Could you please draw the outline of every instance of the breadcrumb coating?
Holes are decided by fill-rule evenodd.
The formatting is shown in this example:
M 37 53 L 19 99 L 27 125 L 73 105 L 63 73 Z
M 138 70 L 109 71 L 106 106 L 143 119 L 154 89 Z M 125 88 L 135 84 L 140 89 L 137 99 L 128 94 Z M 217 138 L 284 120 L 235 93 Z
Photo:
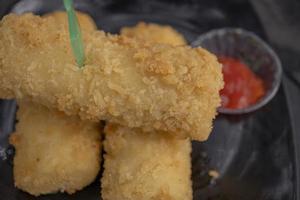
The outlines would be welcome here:
M 50 111 L 36 103 L 31 103 L 23 102 L 19 104 L 17 131 L 11 138 L 11 142 L 15 145 L 17 152 L 14 162 L 14 176 L 16 186 L 23 190 L 35 195 L 51 193 L 58 191 L 72 193 L 82 188 L 91 182 L 91 180 L 95 179 L 99 170 L 99 164 L 100 150 L 96 149 L 100 146 L 99 130 L 96 128 L 100 125 L 94 122 L 83 122 L 77 117 L 71 117 L 54 111 Z M 96 27 L 92 19 L 88 15 L 77 12 L 77 16 L 82 29 L 95 31 Z M 66 12 L 55 12 L 45 16 L 54 18 L 57 22 L 58 28 L 68 28 Z M 76 160 L 84 153 L 92 153 L 82 160 Z M 51 145 L 41 146 L 42 143 L 51 143 Z M 74 156 L 66 155 L 73 151 Z M 36 151 L 40 151 L 39 153 L 33 152 L 35 147 L 37 147 Z M 96 148 L 92 148 L 87 145 L 94 145 Z M 82 166 L 81 162 L 85 162 L 86 166 Z M 84 151 L 79 153 L 79 148 Z M 49 158 L 52 156 L 56 156 L 56 158 Z M 66 159 L 64 156 L 68 156 Z
M 79 11 L 76 11 L 76 15 L 81 29 L 85 30 L 86 31 L 96 30 L 97 28 L 95 23 L 91 17 L 89 15 Z M 68 29 L 68 20 L 67 15 L 65 11 L 57 11 L 49 13 L 48 13 L 42 16 L 45 18 L 53 18 L 53 20 L 55 20 L 56 25 L 59 26 L 64 27 L 62 28 Z
M 191 169 L 190 159 L 191 147 L 188 140 L 184 140 L 157 133 L 143 133 L 140 131 L 109 124 L 106 128 L 107 136 L 105 142 L 105 150 L 107 153 L 104 159 L 104 171 L 102 179 L 102 196 L 104 200 L 119 199 L 125 200 L 128 199 L 133 200 L 137 199 L 174 200 L 178 199 L 183 200 L 191 200 L 192 198 Z M 159 43 L 164 43 L 165 37 L 157 41 L 157 35 L 165 33 L 163 26 L 156 25 L 154 30 L 149 26 L 145 26 L 145 29 L 135 28 L 130 29 L 133 35 L 145 36 L 146 42 Z M 153 32 L 153 34 L 145 34 L 145 31 Z M 174 45 L 176 45 L 176 39 L 174 38 Z M 176 30 L 172 29 L 173 33 Z
M 15 186 L 20 189 L 36 196 L 43 194 L 54 193 L 59 191 L 71 194 L 79 190 L 93 182 L 97 175 L 100 169 L 100 130 L 99 124 L 87 121 L 81 121 L 78 116 L 66 117 L 63 112 L 49 110 L 49 108 L 28 102 L 19 102 L 20 107 L 17 113 L 17 119 L 21 119 L 16 125 L 16 132 L 11 135 L 10 142 L 15 148 L 14 166 L 13 167 Z
M 83 119 L 96 121 L 104 120 L 130 127 L 140 127 L 145 131 L 159 130 L 171 133 L 180 137 L 189 137 L 199 141 L 206 140 L 211 130 L 212 120 L 216 114 L 216 109 L 220 104 L 219 91 L 223 86 L 221 67 L 214 55 L 201 48 L 193 48 L 186 46 L 176 47 L 164 44 L 150 44 L 122 36 L 107 35 L 101 31 L 83 32 L 86 58 L 84 69 L 77 68 L 71 49 L 67 30 L 57 30 L 54 19 L 44 18 L 30 14 L 18 15 L 11 14 L 3 18 L 0 24 L 0 98 L 6 98 L 29 99 L 49 107 L 58 109 L 70 115 L 78 115 Z
M 159 133 L 155 132 L 147 133 L 143 132 L 139 129 L 132 129 L 113 124 L 108 124 L 105 128 L 106 137 L 104 143 L 104 149 L 106 153 L 104 156 L 104 173 L 101 180 L 102 192 L 102 196 L 103 200 L 186 200 L 192 200 L 191 164 L 191 160 L 190 156 L 191 150 L 191 144 L 189 139 L 181 139 L 175 138 L 165 133 Z
M 139 22 L 136 26 L 132 27 L 124 27 L 120 30 L 121 35 L 133 38 L 135 38 L 149 42 L 156 43 L 163 43 L 173 45 L 186 45 L 186 41 L 183 36 L 170 26 L 166 25 L 160 25 L 152 23 Z

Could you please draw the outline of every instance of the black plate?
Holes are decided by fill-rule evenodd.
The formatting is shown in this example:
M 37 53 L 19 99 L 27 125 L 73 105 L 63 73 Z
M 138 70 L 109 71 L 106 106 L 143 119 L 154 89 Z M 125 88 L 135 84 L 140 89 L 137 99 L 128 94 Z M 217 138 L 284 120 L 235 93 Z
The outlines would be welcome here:
M 233 116 L 219 115 L 215 121 L 214 130 L 208 141 L 203 143 L 193 142 L 192 160 L 193 164 L 193 183 L 194 199 L 201 200 L 221 199 L 236 200 L 290 200 L 297 199 L 295 155 L 296 151 L 293 141 L 293 134 L 288 109 L 288 105 L 283 87 L 281 87 L 277 95 L 269 104 L 259 111 L 247 115 Z M 116 34 L 122 26 L 135 25 L 139 20 L 171 25 L 184 34 L 189 42 L 193 41 L 198 35 L 213 28 L 224 27 L 241 27 L 254 32 L 267 40 L 264 30 L 251 5 L 248 1 L 239 0 L 223 1 L 145 1 L 138 0 L 134 1 L 115 1 L 109 0 L 91 1 L 75 1 L 75 7 L 80 10 L 89 13 L 95 20 L 99 28 Z M 13 150 L 8 144 L 8 136 L 13 129 L 15 120 L 14 116 L 16 108 L 15 101 L 0 101 L 0 199 L 11 200 L 40 199 L 47 200 L 70 199 L 89 199 L 93 200 L 99 199 L 100 188 L 98 180 L 87 188 L 71 196 L 63 194 L 47 195 L 35 198 L 14 188 L 12 176 L 12 164 Z M 63 8 L 60 0 L 23 0 L 21 1 L 0 1 L 1 5 L 0 14 L 4 15 L 9 12 L 23 13 L 28 11 L 41 14 Z M 212 181 L 207 172 L 212 169 L 217 170 L 220 174 L 220 178 Z

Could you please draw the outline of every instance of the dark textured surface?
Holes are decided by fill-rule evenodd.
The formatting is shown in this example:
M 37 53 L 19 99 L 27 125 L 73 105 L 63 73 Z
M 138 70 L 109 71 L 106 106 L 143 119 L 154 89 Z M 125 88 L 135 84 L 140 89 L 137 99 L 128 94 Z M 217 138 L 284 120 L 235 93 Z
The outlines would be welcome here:
M 276 25 L 269 27 L 269 23 L 265 18 L 268 13 L 282 14 L 278 11 L 273 11 L 276 5 L 261 7 L 271 2 L 267 0 L 257 1 L 250 1 L 259 12 L 259 16 L 263 24 L 263 28 L 251 5 L 247 0 L 216 1 L 193 0 L 185 1 L 137 1 L 124 0 L 78 1 L 74 0 L 78 9 L 89 13 L 96 21 L 99 28 L 115 33 L 124 25 L 132 25 L 141 20 L 150 21 L 173 26 L 185 35 L 191 43 L 198 35 L 213 28 L 224 27 L 240 27 L 253 31 L 265 39 L 271 41 L 281 55 L 286 74 L 283 84 L 275 98 L 261 110 L 251 114 L 231 117 L 223 115 L 218 116 L 212 135 L 206 143 L 193 142 L 193 179 L 194 199 L 201 200 L 223 199 L 230 200 L 292 200 L 297 199 L 296 193 L 297 169 L 295 156 L 299 155 L 296 148 L 300 140 L 299 135 L 296 134 L 299 107 L 295 102 L 300 102 L 299 81 L 297 74 L 300 70 L 297 50 L 290 45 L 284 45 L 287 41 L 275 42 L 279 39 L 271 35 Z M 13 152 L 10 147 L 7 152 L 0 151 L 0 199 L 11 200 L 39 199 L 46 200 L 71 199 L 99 199 L 100 190 L 98 181 L 82 191 L 71 196 L 62 194 L 56 195 L 48 195 L 36 198 L 19 191 L 13 187 L 11 159 Z M 40 14 L 62 8 L 61 0 L 24 0 L 13 6 L 14 1 L 0 0 L 0 16 L 12 10 L 19 13 L 30 11 Z M 7 147 L 7 138 L 13 127 L 15 107 L 14 102 L 0 101 L 0 147 Z M 213 168 L 220 173 L 220 178 L 216 180 L 211 180 L 207 173 Z M 283 1 L 275 0 L 281 10 L 288 10 L 289 0 L 282 7 Z M 294 20 L 299 16 L 295 14 L 290 17 L 278 17 L 284 20 Z M 289 33 L 289 27 L 285 27 L 285 33 Z
M 300 125 L 299 121 L 300 117 L 300 42 L 300 22 L 299 24 L 300 16 L 300 1 L 294 0 L 285 1 L 275 0 L 265 0 L 259 1 L 251 0 L 252 5 L 254 6 L 268 36 L 271 43 L 277 51 L 282 61 L 285 74 L 283 81 L 284 88 L 287 99 L 289 111 L 291 118 L 293 138 L 293 142 L 295 149 L 295 153 L 296 173 L 295 178 L 297 179 L 296 184 L 297 191 L 296 192 L 298 200 L 300 196 Z

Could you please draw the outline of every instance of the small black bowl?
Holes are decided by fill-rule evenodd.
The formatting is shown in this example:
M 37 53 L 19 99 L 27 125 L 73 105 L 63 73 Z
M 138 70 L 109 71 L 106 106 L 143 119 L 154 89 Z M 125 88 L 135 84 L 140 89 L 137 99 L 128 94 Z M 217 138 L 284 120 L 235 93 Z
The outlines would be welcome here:
M 256 103 L 248 107 L 239 109 L 232 109 L 221 107 L 217 110 L 221 113 L 226 114 L 245 114 L 257 110 L 267 104 L 275 95 L 281 83 L 282 69 L 281 62 L 276 54 L 269 45 L 256 35 L 254 33 L 238 28 L 223 28 L 221 29 L 216 29 L 200 35 L 192 44 L 193 47 L 200 46 L 210 51 L 218 56 L 226 56 L 235 58 L 242 61 L 249 66 L 251 70 L 263 80 L 266 92 L 263 97 L 259 99 Z

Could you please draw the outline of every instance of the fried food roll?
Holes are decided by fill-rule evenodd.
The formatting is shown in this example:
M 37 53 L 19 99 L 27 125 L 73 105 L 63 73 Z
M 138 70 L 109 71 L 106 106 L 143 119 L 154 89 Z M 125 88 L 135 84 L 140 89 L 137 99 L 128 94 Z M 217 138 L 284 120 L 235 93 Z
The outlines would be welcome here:
M 187 43 L 183 36 L 178 32 L 170 26 L 164 25 L 160 25 L 153 23 L 151 23 L 139 22 L 136 26 L 132 27 L 124 27 L 120 30 L 121 35 L 133 38 L 137 38 L 143 40 L 154 43 L 163 43 L 173 45 L 184 45 Z
M 216 109 L 220 102 L 219 91 L 223 86 L 221 66 L 217 61 L 216 57 L 205 50 L 200 48 L 193 49 L 187 46 L 176 47 L 162 44 L 149 44 L 122 36 L 111 36 L 99 31 L 92 31 L 87 34 L 83 31 L 86 60 L 83 70 L 78 68 L 70 48 L 69 36 L 67 30 L 58 30 L 55 21 L 47 18 L 43 18 L 29 14 L 19 16 L 11 14 L 3 19 L 0 24 L 0 98 L 6 98 L 29 99 L 51 108 L 56 108 L 70 115 L 79 115 L 83 119 L 96 121 L 106 120 L 130 127 L 140 127 L 145 131 L 152 131 L 156 130 L 168 132 L 181 137 L 190 137 L 197 140 L 206 140 L 211 130 L 212 120 L 216 114 Z
M 86 31 L 96 30 L 97 29 L 96 25 L 93 20 L 90 16 L 82 12 L 76 11 L 76 15 L 80 26 L 81 28 L 82 29 Z M 42 17 L 46 18 L 52 18 L 58 26 L 61 26 L 66 29 L 68 28 L 68 20 L 66 12 L 62 11 L 54 11 L 56 12 L 48 13 Z
M 177 200 L 192 200 L 191 166 L 191 160 L 190 156 L 191 150 L 191 144 L 189 139 L 181 139 L 175 138 L 167 134 L 154 132 L 150 133 L 143 132 L 139 129 L 132 129 L 111 124 L 108 124 L 105 129 L 106 137 L 104 143 L 104 148 L 106 152 L 104 156 L 104 173 L 101 181 L 102 189 L 102 196 L 103 200 L 164 200 L 168 199 Z
M 192 200 L 192 185 L 190 179 L 191 173 L 190 154 L 191 148 L 189 140 L 182 140 L 157 133 L 145 134 L 140 131 L 109 124 L 106 129 L 107 134 L 104 147 L 107 153 L 104 159 L 104 174 L 102 180 L 102 196 L 104 200 L 119 199 L 125 200 L 129 199 L 131 200 L 140 199 L 144 200 L 151 199 L 163 200 L 168 199 Z M 147 42 L 160 43 L 169 42 L 175 45 L 181 45 L 183 36 L 179 35 L 177 37 L 171 33 L 178 33 L 169 26 L 167 30 L 173 38 L 172 42 L 168 39 L 165 27 L 153 24 L 149 25 L 145 24 L 139 24 L 135 27 L 121 29 L 121 35 L 126 34 L 130 37 L 138 36 L 141 40 L 145 39 Z M 165 35 L 161 38 L 157 35 Z
M 50 110 L 43 106 L 27 102 L 19 102 L 19 109 L 17 113 L 17 118 L 19 121 L 16 126 L 16 132 L 11 135 L 10 142 L 15 148 L 14 166 L 13 167 L 15 186 L 24 191 L 36 196 L 44 194 L 59 192 L 66 192 L 70 194 L 75 192 L 90 184 L 96 177 L 100 168 L 100 127 L 98 123 L 82 121 L 76 116 L 68 117 L 62 112 Z
M 17 151 L 17 155 L 14 161 L 14 174 L 17 187 L 34 195 L 46 194 L 58 191 L 72 193 L 82 188 L 91 182 L 96 176 L 99 170 L 99 164 L 100 150 L 98 149 L 84 146 L 84 142 L 88 141 L 87 145 L 100 146 L 99 130 L 95 128 L 99 126 L 90 122 L 83 123 L 75 117 L 70 117 L 58 112 L 51 111 L 35 103 L 20 103 L 19 108 L 18 121 L 19 121 L 17 133 L 11 137 L 11 141 L 16 147 Z M 90 17 L 85 14 L 77 12 L 77 16 L 81 27 L 85 30 L 95 30 L 96 26 Z M 55 12 L 45 16 L 55 19 L 59 28 L 67 28 L 67 16 L 65 12 Z M 79 146 L 73 144 L 83 136 L 84 141 L 79 141 L 86 152 L 93 154 L 86 159 L 88 166 L 84 167 L 82 165 L 81 160 L 77 160 L 78 156 L 84 156 L 79 154 Z M 40 154 L 34 153 L 32 159 L 26 159 L 33 150 L 37 142 L 51 143 L 51 146 L 46 146 L 47 150 Z M 67 163 L 64 157 L 66 153 L 61 154 L 61 149 L 65 152 L 73 152 L 79 155 L 74 157 L 69 155 Z M 78 124 L 79 129 L 75 131 L 76 124 L 73 129 L 71 123 Z M 57 146 L 64 145 L 65 142 L 69 145 L 63 148 Z M 63 140 L 73 137 L 72 141 L 65 141 Z M 47 165 L 48 161 L 53 161 L 53 165 Z M 40 145 L 36 150 L 39 151 L 42 146 Z M 84 131 L 88 132 L 90 130 L 92 131 L 83 135 Z M 48 160 L 48 155 L 54 156 Z M 43 158 L 40 163 L 36 160 Z M 60 167 L 63 167 L 60 172 L 59 169 Z M 84 177 L 82 181 L 79 178 Z M 91 160 L 94 156 L 95 160 Z M 96 140 L 93 143 L 92 139 Z M 23 162 L 25 166 L 23 169 Z

